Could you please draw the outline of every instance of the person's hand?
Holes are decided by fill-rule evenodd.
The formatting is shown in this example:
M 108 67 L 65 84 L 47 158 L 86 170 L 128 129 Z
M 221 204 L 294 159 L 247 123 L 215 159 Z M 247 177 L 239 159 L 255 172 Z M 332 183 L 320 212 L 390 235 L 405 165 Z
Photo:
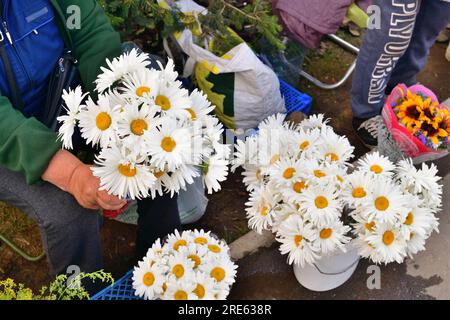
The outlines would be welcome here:
M 94 209 L 117 210 L 123 207 L 127 202 L 111 195 L 110 195 L 105 191 L 99 191 L 100 184 L 100 180 L 92 174 L 90 167 L 82 163 L 80 163 L 73 172 L 70 178 L 67 191 L 73 195 L 81 206 L 90 209 Z
M 64 150 L 60 150 L 54 155 L 42 177 L 42 179 L 53 184 L 63 190 L 72 194 L 80 205 L 85 208 L 92 209 L 118 210 L 126 204 L 126 201 L 110 195 L 105 191 L 99 191 L 100 180 L 94 176 L 89 166 L 85 165 L 77 158 L 69 152 Z

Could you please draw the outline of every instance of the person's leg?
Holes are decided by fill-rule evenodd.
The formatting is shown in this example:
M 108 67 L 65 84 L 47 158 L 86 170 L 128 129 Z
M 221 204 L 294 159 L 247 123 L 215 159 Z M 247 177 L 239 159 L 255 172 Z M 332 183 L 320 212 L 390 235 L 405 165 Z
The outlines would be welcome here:
M 159 196 L 154 199 L 149 198 L 140 200 L 138 202 L 138 215 L 139 213 L 138 224 L 137 249 L 139 257 L 144 256 L 148 250 L 158 238 L 162 239 L 176 229 L 181 230 L 181 224 L 177 202 L 177 196 L 171 197 L 165 193 L 163 196 Z
M 407 49 L 409 45 L 417 15 L 419 11 L 419 0 L 374 0 L 373 4 L 378 6 L 381 10 L 381 21 L 380 28 L 372 28 L 367 30 L 360 50 L 354 75 L 351 93 L 351 102 L 354 118 L 367 119 L 375 116 L 379 114 L 385 98 L 384 93 L 392 72 L 397 62 Z
M 434 44 L 439 34 L 450 22 L 450 2 L 445 2 L 441 0 L 422 0 L 411 42 L 405 54 L 401 57 L 393 71 L 386 91 L 390 92 L 397 84 L 402 83 L 410 86 L 416 83 L 416 75 L 425 67 L 430 49 Z
M 39 225 L 44 248 L 46 252 L 51 272 L 53 276 L 67 272 L 67 267 L 73 265 L 79 267 L 81 272 L 93 272 L 102 268 L 100 233 L 102 219 L 98 212 L 82 208 L 71 195 L 48 183 L 37 185 L 29 186 L 22 175 L 0 167 L 0 200 L 8 203 L 21 210 Z

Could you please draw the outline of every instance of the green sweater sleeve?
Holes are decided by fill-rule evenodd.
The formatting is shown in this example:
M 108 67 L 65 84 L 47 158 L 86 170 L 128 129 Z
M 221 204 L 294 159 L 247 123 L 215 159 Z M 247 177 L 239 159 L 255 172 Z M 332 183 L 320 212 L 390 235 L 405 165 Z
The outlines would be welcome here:
M 20 112 L 13 108 L 8 98 L 0 96 L 0 166 L 6 167 L 10 170 L 23 173 L 25 175 L 27 183 L 32 184 L 40 181 L 41 176 L 46 169 L 49 162 L 55 153 L 61 148 L 61 144 L 57 140 L 57 135 L 46 127 L 40 122 L 34 118 L 27 118 Z
M 106 65 L 106 58 L 110 59 L 121 54 L 121 43 L 120 36 L 113 28 L 109 19 L 99 4 L 94 0 L 85 0 L 75 1 L 59 1 L 68 5 L 77 4 L 80 8 L 81 18 L 80 29 L 68 30 L 72 44 L 73 51 L 75 56 L 79 62 L 78 66 L 85 89 L 93 93 L 95 86 L 94 82 L 98 74 L 101 72 L 100 67 Z M 62 5 L 63 12 L 68 12 Z

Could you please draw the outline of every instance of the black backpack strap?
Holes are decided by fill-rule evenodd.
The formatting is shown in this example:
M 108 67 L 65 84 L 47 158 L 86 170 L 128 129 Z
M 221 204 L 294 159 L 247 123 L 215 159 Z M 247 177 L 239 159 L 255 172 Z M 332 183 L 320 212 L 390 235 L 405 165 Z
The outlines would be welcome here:
M 3 62 L 8 83 L 10 88 L 11 96 L 10 98 L 13 106 L 23 111 L 24 105 L 14 72 L 11 65 L 5 45 L 8 40 L 11 46 L 13 45 L 9 37 L 9 33 L 6 22 L 3 18 L 3 5 L 2 0 L 0 0 L 0 22 L 3 28 L 3 32 L 0 28 L 0 57 Z

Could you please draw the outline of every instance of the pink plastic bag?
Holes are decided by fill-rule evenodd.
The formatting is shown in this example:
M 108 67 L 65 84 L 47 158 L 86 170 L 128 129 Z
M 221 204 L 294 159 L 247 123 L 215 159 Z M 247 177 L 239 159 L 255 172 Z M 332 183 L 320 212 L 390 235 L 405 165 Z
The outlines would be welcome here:
M 439 103 L 435 94 L 427 88 L 421 85 L 415 85 L 408 88 L 405 84 L 400 84 L 394 88 L 391 94 L 387 98 L 382 111 L 382 116 L 386 125 L 387 129 L 398 146 L 405 155 L 412 158 L 419 158 L 423 161 L 431 160 L 439 158 L 447 154 L 448 151 L 435 150 L 425 145 L 425 144 L 412 134 L 399 122 L 393 109 L 398 103 L 399 99 L 406 98 L 408 90 L 413 93 L 428 97 L 434 102 Z M 441 108 L 445 108 L 447 107 L 441 104 Z

